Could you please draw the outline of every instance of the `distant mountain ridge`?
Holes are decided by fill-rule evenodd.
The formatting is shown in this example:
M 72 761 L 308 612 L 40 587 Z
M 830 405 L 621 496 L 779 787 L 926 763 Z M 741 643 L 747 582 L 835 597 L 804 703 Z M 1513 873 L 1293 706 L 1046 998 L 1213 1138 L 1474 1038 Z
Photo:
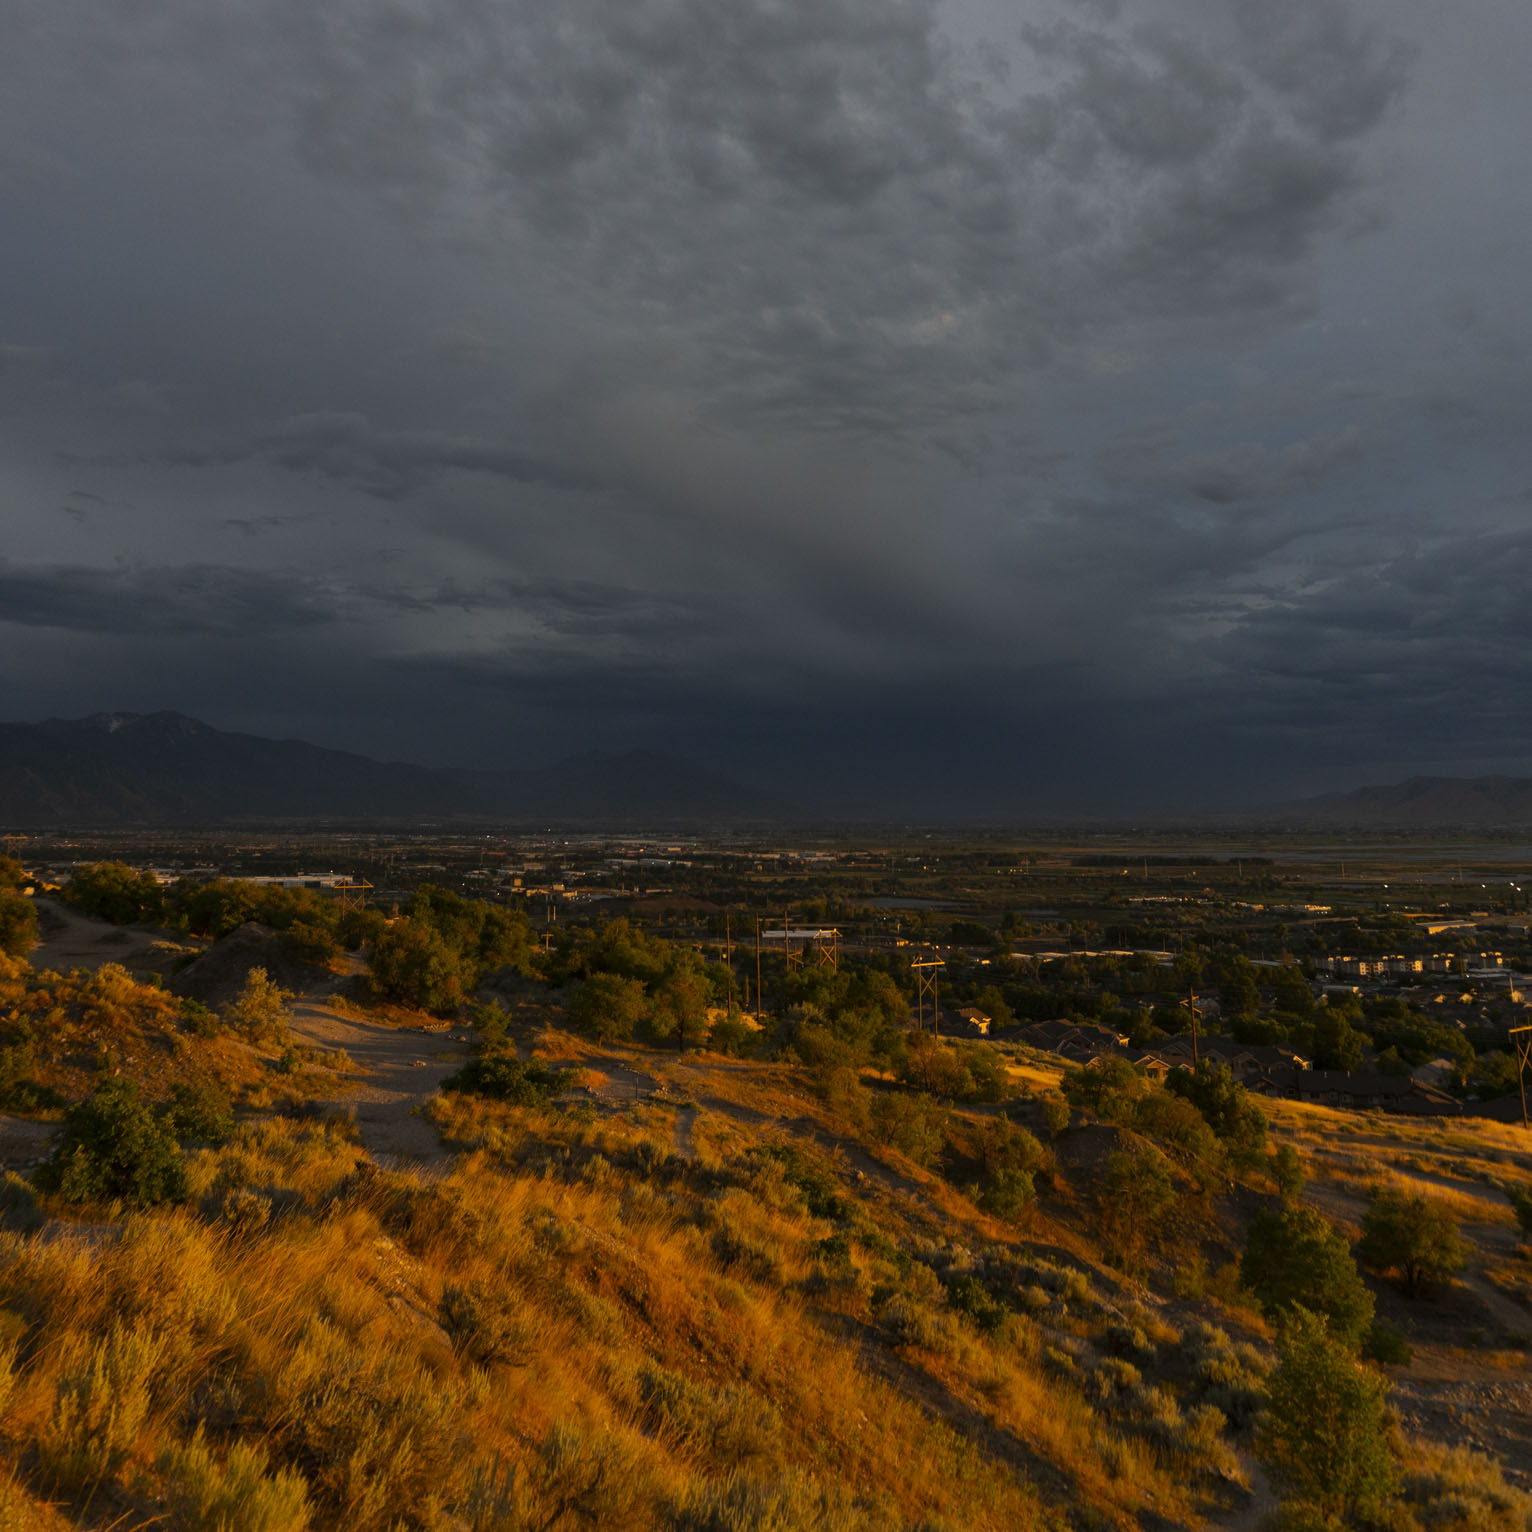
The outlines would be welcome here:
M 1285 806 L 1280 816 L 1290 821 L 1337 826 L 1350 825 L 1408 828 L 1472 826 L 1487 827 L 1532 826 L 1532 778 L 1491 775 L 1472 778 L 1420 776 L 1396 784 L 1367 786 L 1345 793 L 1331 794 Z
M 82 719 L 0 724 L 0 825 L 34 828 L 47 826 L 194 825 L 279 820 L 409 821 L 450 819 L 516 822 L 622 823 L 775 818 L 781 809 L 766 796 L 689 762 L 654 753 L 586 754 L 537 770 L 443 770 L 375 760 L 298 741 L 221 731 L 177 712 L 105 713 Z

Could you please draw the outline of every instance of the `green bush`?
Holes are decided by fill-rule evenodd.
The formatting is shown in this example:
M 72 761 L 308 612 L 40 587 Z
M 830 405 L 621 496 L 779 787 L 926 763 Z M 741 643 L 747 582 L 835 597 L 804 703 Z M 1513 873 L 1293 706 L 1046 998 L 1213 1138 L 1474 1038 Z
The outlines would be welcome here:
M 1006 1305 L 995 1298 L 978 1278 L 965 1274 L 956 1278 L 947 1290 L 948 1303 L 953 1310 L 964 1315 L 980 1329 L 988 1333 L 998 1331 L 1004 1324 L 1010 1312 Z
M 215 1146 L 226 1143 L 234 1129 L 233 1104 L 228 1094 L 215 1085 L 182 1082 L 173 1087 L 171 1101 L 164 1114 L 165 1124 L 179 1141 Z
M 1035 1199 L 1034 1177 L 1030 1171 L 1002 1166 L 989 1177 L 978 1198 L 980 1206 L 997 1217 L 1009 1220 L 1017 1218 Z
M 49 1162 L 38 1171 L 38 1185 L 74 1202 L 119 1198 L 142 1207 L 185 1198 L 187 1188 L 185 1163 L 171 1127 L 140 1099 L 135 1087 L 127 1080 L 113 1079 L 101 1086 L 94 1095 L 70 1110 L 66 1117 L 63 1135 Z
M 552 1069 L 537 1060 L 523 1062 L 510 1053 L 500 1052 L 475 1057 L 443 1082 L 443 1089 L 483 1096 L 522 1106 L 540 1105 L 564 1089 L 568 1078 L 567 1072 Z

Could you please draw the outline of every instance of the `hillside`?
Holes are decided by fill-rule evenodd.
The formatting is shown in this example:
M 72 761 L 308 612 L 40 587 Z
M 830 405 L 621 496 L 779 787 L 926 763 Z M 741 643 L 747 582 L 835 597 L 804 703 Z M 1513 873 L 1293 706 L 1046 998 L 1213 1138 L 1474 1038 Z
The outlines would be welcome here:
M 1532 778 L 1486 776 L 1474 778 L 1417 777 L 1392 785 L 1366 786 L 1347 793 L 1326 795 L 1284 807 L 1278 817 L 1297 826 L 1349 826 L 1409 829 L 1437 827 L 1510 828 L 1532 824 Z
M 193 825 L 303 820 L 416 822 L 450 819 L 522 823 L 663 822 L 772 816 L 776 809 L 766 797 L 684 761 L 650 753 L 586 754 L 537 770 L 476 771 L 440 770 L 374 760 L 297 741 L 225 732 L 172 712 L 100 715 L 84 719 L 0 724 L 0 824 L 25 828 L 68 826 Z
M 94 1089 L 88 1074 L 54 1069 L 54 1052 L 100 1054 L 99 1080 L 134 1080 L 148 1101 L 168 1098 L 174 1058 L 228 1092 L 234 1120 L 217 1133 L 183 1135 L 185 1190 L 150 1208 L 5 1180 L 6 1234 L 0 1236 L 0 1335 L 9 1345 L 0 1396 L 0 1524 L 300 1532 L 300 1528 L 830 1530 L 1254 1526 L 1274 1503 L 1252 1429 L 1273 1362 L 1273 1329 L 1239 1285 L 1235 1263 L 1253 1216 L 1277 1202 L 1265 1161 L 1224 1162 L 1200 1115 L 1144 1083 L 1060 1113 L 1056 1060 L 1004 1048 L 999 1083 L 977 1094 L 954 1073 L 982 1056 L 963 1049 L 927 1054 L 922 1070 L 965 1098 L 945 1103 L 875 1072 L 596 1039 L 571 1028 L 575 990 L 508 970 L 481 989 L 473 1027 L 379 1002 L 339 972 L 291 1005 L 280 1028 L 260 1035 L 205 1021 L 110 967 L 65 980 L 8 960 L 0 995 L 13 1049 L 30 1029 L 28 1069 L 75 1102 Z M 1272 1132 L 1297 1148 L 1310 1177 L 1304 1204 L 1354 1221 L 1374 1179 L 1400 1176 L 1455 1211 L 1474 1243 L 1473 1264 L 1441 1294 L 1407 1302 L 1372 1284 L 1416 1359 L 1386 1369 L 1407 1428 L 1393 1525 L 1511 1532 L 1532 1510 L 1486 1457 L 1458 1451 L 1463 1431 L 1522 1476 L 1529 1470 L 1526 1269 L 1500 1182 L 1532 1187 L 1532 1157 L 1518 1132 L 1494 1124 L 1408 1123 L 1278 1104 Z M 1125 1200 L 1122 1164 L 1153 1164 L 1154 1207 Z M 80 1042 L 30 1024 L 64 1003 Z M 36 1134 L 23 1134 L 25 1174 L 39 1181 Z M 243 926 L 224 939 L 244 956 L 258 936 Z

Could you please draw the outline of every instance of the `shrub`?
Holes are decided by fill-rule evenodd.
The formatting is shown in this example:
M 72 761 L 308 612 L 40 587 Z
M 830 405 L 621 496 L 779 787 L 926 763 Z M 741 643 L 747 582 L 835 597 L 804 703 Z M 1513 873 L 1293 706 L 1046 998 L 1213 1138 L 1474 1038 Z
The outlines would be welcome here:
M 6 1171 L 0 1181 L 0 1226 L 21 1233 L 30 1233 L 41 1227 L 46 1220 L 38 1206 L 36 1194 L 31 1184 L 16 1172 Z
M 443 1082 L 443 1089 L 479 1095 L 521 1106 L 541 1105 L 566 1087 L 569 1072 L 554 1070 L 537 1060 L 523 1061 L 510 1053 L 498 1052 L 477 1056 Z
M 871 1132 L 878 1140 L 899 1150 L 919 1165 L 929 1168 L 937 1163 L 945 1144 L 947 1113 L 935 1100 L 923 1095 L 889 1092 L 875 1096 L 870 1106 Z
M 185 1163 L 171 1128 L 142 1101 L 131 1082 L 115 1078 L 102 1085 L 94 1095 L 70 1110 L 66 1117 L 63 1135 L 49 1162 L 38 1173 L 38 1184 L 73 1202 L 117 1197 L 143 1207 L 186 1197 Z
M 165 1124 L 178 1140 L 217 1147 L 225 1143 L 233 1133 L 234 1122 L 232 1101 L 226 1092 L 214 1085 L 182 1082 L 173 1086 L 171 1102 L 164 1115 Z
M 377 992 L 385 998 L 439 1015 L 453 1012 L 464 1002 L 465 976 L 461 956 L 441 934 L 424 921 L 407 917 L 395 921 L 376 936 L 371 955 L 372 983 Z
M 1532 1236 L 1532 1188 L 1511 1186 L 1507 1185 L 1504 1189 L 1514 1211 L 1521 1229 L 1524 1235 Z
M 1032 1173 L 1026 1170 L 1003 1167 L 991 1174 L 978 1199 L 980 1206 L 997 1217 L 1010 1220 L 1018 1217 L 1035 1199 L 1035 1187 Z
M 982 1282 L 971 1274 L 957 1277 L 948 1289 L 948 1303 L 955 1311 L 962 1314 L 983 1331 L 993 1333 L 1002 1327 L 1009 1316 L 1009 1309 L 993 1296 Z
M 671 1524 L 680 1532 L 782 1532 L 795 1528 L 815 1528 L 819 1532 L 873 1532 L 885 1523 L 858 1509 L 851 1491 L 838 1483 L 827 1483 L 794 1468 L 772 1477 L 757 1479 L 732 1473 L 721 1482 L 696 1486 L 686 1495 Z
M 0 886 L 0 952 L 13 957 L 25 957 L 37 940 L 38 924 L 35 909 L 30 900 L 9 888 Z
M 1042 1098 L 1041 1107 L 1044 1128 L 1052 1139 L 1056 1139 L 1070 1126 L 1070 1108 L 1067 1102 L 1058 1096 L 1047 1095 Z
M 1306 1180 L 1298 1153 L 1291 1144 L 1281 1144 L 1270 1158 L 1269 1172 L 1283 1202 L 1287 1204 L 1296 1203 Z
M 1408 1295 L 1415 1298 L 1423 1289 L 1445 1282 L 1465 1265 L 1470 1251 L 1444 1207 L 1430 1198 L 1386 1189 L 1375 1193 L 1363 1220 L 1358 1252 L 1364 1262 L 1376 1270 L 1397 1272 Z
M 62 1487 L 70 1491 L 88 1488 L 115 1474 L 125 1461 L 150 1415 L 153 1379 L 166 1356 L 166 1338 L 116 1325 L 107 1336 L 78 1341 L 58 1380 L 52 1417 L 44 1431 L 39 1452 L 39 1464 Z
M 168 1524 L 180 1532 L 202 1532 L 210 1528 L 220 1532 L 306 1532 L 310 1517 L 307 1486 L 301 1474 L 288 1468 L 269 1475 L 267 1454 L 257 1445 L 235 1441 L 220 1464 L 199 1433 L 189 1444 L 168 1447 L 159 1456 L 158 1467 L 165 1484 Z
M 1279 1364 L 1268 1382 L 1268 1410 L 1258 1436 L 1260 1454 L 1292 1495 L 1325 1516 L 1348 1517 L 1380 1501 L 1396 1483 L 1396 1469 L 1387 1441 L 1385 1414 L 1386 1381 L 1357 1360 L 1329 1333 L 1322 1318 L 1299 1307 L 1292 1310 L 1279 1344 Z
M 225 1010 L 224 1020 L 241 1032 L 250 1042 L 258 1044 L 285 1040 L 286 1030 L 284 1020 L 286 1005 L 294 998 L 292 993 L 282 989 L 270 979 L 264 967 L 253 967 L 248 972 L 241 991 Z
M 197 1037 L 208 1038 L 217 1035 L 219 1023 L 216 1013 L 202 1003 L 190 998 L 185 998 L 180 1001 L 181 1015 L 188 1031 Z

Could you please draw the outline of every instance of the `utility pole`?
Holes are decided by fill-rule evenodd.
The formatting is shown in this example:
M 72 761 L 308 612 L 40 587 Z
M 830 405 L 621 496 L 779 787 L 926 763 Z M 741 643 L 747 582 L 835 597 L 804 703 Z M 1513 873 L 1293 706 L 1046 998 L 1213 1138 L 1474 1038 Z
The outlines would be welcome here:
M 1194 988 L 1189 991 L 1190 997 L 1189 1006 L 1191 1018 L 1194 1070 L 1200 1062 L 1198 1034 L 1198 1012 L 1196 992 Z
M 761 964 L 762 960 L 760 917 L 756 916 L 756 998 L 757 1014 L 759 1014 L 762 1004 Z
M 1520 1093 L 1523 1124 L 1524 1129 L 1529 1126 L 1526 1091 L 1526 1071 L 1532 1064 L 1532 1025 L 1509 1029 L 1508 1036 L 1514 1050 L 1518 1066 L 1518 1082 Z

